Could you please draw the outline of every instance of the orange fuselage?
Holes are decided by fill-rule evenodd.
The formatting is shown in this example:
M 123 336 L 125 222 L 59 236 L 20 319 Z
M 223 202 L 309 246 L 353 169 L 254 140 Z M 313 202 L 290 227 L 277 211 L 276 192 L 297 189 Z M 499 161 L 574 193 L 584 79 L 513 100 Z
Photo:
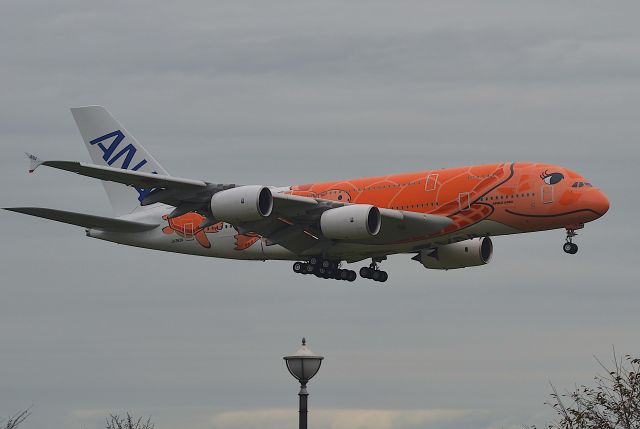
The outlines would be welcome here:
M 517 232 L 525 232 L 561 228 L 575 229 L 603 215 L 609 209 L 609 201 L 601 191 L 593 186 L 582 176 L 566 168 L 542 163 L 502 163 L 465 167 L 442 169 L 375 177 L 291 186 L 291 194 L 362 204 L 370 204 L 379 207 L 448 216 L 455 222 L 437 235 L 451 234 L 486 220 L 494 221 Z

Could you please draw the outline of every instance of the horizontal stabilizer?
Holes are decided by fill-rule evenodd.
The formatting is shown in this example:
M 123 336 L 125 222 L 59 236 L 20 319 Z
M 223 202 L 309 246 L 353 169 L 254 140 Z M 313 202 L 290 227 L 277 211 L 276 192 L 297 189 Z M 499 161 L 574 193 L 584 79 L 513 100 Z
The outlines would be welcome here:
M 72 212 L 46 208 L 32 207 L 15 207 L 13 208 L 5 208 L 5 210 L 16 212 L 79 226 L 90 229 L 95 229 L 112 232 L 132 233 L 150 230 L 158 226 L 157 224 L 150 224 L 86 214 Z

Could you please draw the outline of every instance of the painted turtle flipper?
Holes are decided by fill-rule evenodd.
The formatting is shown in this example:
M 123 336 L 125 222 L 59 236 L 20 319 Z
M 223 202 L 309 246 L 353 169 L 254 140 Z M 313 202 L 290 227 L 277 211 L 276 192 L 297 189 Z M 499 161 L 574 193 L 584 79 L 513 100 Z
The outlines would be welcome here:
M 196 241 L 202 246 L 206 248 L 210 248 L 211 244 L 204 230 L 200 230 L 196 232 L 195 237 Z

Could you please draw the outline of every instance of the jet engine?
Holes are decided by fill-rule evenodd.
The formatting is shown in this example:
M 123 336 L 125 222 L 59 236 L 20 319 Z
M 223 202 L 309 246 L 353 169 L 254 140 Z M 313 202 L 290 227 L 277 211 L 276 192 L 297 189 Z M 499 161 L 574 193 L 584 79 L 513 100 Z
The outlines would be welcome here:
M 434 269 L 444 269 L 444 270 L 461 268 L 484 265 L 490 261 L 493 253 L 493 246 L 490 238 L 486 237 L 482 238 L 466 240 L 455 243 L 444 245 L 431 249 L 424 249 L 412 259 L 420 261 L 425 268 Z
M 273 198 L 270 189 L 264 186 L 256 185 L 249 185 L 229 189 L 218 192 L 213 195 L 210 202 L 210 206 L 213 218 L 234 224 L 256 221 L 267 217 L 271 214 L 273 207 Z
M 320 220 L 321 231 L 324 236 L 331 239 L 342 240 L 358 240 L 367 239 L 378 234 L 381 226 L 381 217 L 380 212 L 377 207 L 371 205 L 355 204 L 328 210 L 322 213 Z

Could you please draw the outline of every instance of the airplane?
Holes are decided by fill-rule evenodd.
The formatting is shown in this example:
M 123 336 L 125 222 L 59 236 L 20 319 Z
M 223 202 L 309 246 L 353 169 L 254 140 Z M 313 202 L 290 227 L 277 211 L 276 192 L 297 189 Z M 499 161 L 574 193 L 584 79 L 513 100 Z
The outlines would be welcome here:
M 371 263 L 360 268 L 359 277 L 379 282 L 386 282 L 389 274 L 379 266 L 391 254 L 408 254 L 425 268 L 446 270 L 485 265 L 491 260 L 493 252 L 491 237 L 564 228 L 567 236 L 562 249 L 569 254 L 576 254 L 579 248 L 573 239 L 584 225 L 603 216 L 609 210 L 609 199 L 580 174 L 566 168 L 545 163 L 507 162 L 279 187 L 256 184 L 237 185 L 174 177 L 102 106 L 88 106 L 70 109 L 93 162 L 44 161 L 28 153 L 31 174 L 41 165 L 101 180 L 117 217 L 106 217 L 40 207 L 12 207 L 7 210 L 83 227 L 89 237 L 131 246 L 185 254 L 244 260 L 294 260 L 293 272 L 323 278 L 354 282 L 358 274 L 344 265 L 371 259 Z

